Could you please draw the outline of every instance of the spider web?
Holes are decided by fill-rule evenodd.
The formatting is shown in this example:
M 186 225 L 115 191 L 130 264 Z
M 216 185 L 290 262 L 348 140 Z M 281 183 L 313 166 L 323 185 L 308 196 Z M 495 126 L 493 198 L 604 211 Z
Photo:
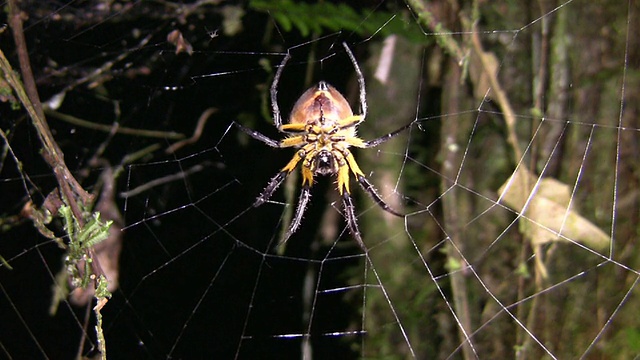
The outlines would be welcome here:
M 111 3 L 106 7 L 70 1 L 41 6 L 26 4 L 25 33 L 38 86 L 52 128 L 69 167 L 87 189 L 103 195 L 103 216 L 116 220 L 121 238 L 110 238 L 110 249 L 121 254 L 100 262 L 119 283 L 102 312 L 108 358 L 284 358 L 635 358 L 640 352 L 640 325 L 635 315 L 639 300 L 636 240 L 639 220 L 637 155 L 638 151 L 638 5 L 631 1 L 600 4 L 577 0 L 521 6 L 505 2 L 468 4 L 452 10 L 450 2 L 433 2 L 421 13 L 419 4 L 385 1 L 357 10 L 328 5 L 323 12 L 339 11 L 325 27 L 306 26 L 301 15 L 315 10 L 310 4 L 267 9 L 257 0 L 246 7 L 200 3 Z M 0 274 L 0 351 L 8 358 L 59 358 L 99 356 L 90 292 L 53 300 L 57 282 L 64 284 L 64 251 L 52 240 L 45 238 L 23 217 L 25 204 L 41 205 L 57 181 L 39 155 L 40 143 L 29 122 L 4 102 L 3 147 L 0 177 L 3 220 Z M 279 243 L 295 208 L 301 179 L 294 173 L 268 202 L 257 208 L 251 206 L 269 180 L 292 158 L 293 149 L 274 150 L 236 130 L 234 120 L 277 140 L 282 135 L 272 126 L 268 90 L 277 66 L 288 51 L 291 55 L 277 92 L 284 119 L 299 96 L 316 81 L 326 80 L 347 96 L 357 114 L 358 92 L 353 67 L 340 43 L 349 45 L 366 76 L 368 114 L 357 135 L 369 141 L 411 122 L 409 130 L 373 149 L 353 150 L 360 166 L 388 204 L 408 215 L 401 219 L 385 212 L 352 183 L 358 221 L 367 252 L 360 248 L 347 229 L 333 179 L 318 176 L 301 228 L 284 244 Z M 18 70 L 9 28 L 4 30 L 1 49 Z M 48 227 L 63 237 L 61 221 Z

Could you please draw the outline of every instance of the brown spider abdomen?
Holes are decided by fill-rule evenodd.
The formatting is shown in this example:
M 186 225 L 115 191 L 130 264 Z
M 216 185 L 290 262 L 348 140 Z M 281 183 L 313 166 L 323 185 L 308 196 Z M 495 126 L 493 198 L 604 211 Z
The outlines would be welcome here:
M 354 115 L 349 104 L 342 94 L 332 86 L 322 80 L 315 86 L 310 88 L 301 96 L 293 107 L 289 121 L 292 124 L 310 124 L 324 126 L 333 126 L 340 120 Z

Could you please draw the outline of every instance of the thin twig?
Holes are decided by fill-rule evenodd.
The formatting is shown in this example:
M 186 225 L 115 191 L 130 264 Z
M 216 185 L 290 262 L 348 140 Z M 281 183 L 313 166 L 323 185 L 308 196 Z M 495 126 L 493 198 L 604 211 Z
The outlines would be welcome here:
M 444 24 L 436 19 L 428 8 L 428 5 L 421 0 L 407 0 L 407 4 L 417 17 L 418 21 L 429 28 L 429 30 L 433 32 L 438 45 L 445 49 L 447 52 L 457 60 L 459 66 L 463 66 L 468 58 L 467 51 L 463 50 L 462 48 L 454 38 L 452 31 L 446 28 Z
M 100 124 L 89 121 L 70 115 L 61 113 L 50 109 L 45 109 L 45 113 L 60 120 L 79 126 L 105 132 L 111 132 L 113 128 L 113 124 L 108 125 L 104 124 Z M 186 136 L 181 133 L 140 129 L 118 126 L 116 133 L 126 135 L 131 135 L 143 137 L 167 139 L 182 139 Z
M 20 11 L 16 3 L 16 0 L 9 0 L 9 9 L 10 13 L 9 20 L 17 50 L 21 72 L 24 80 L 24 87 L 27 95 L 33 105 L 35 111 L 39 118 L 44 119 L 44 115 L 39 97 L 30 64 L 22 24 L 22 18 L 24 14 Z M 57 144 L 53 146 L 57 149 Z
M 517 135 L 515 127 L 516 119 L 515 114 L 507 96 L 498 79 L 495 71 L 490 63 L 490 60 L 484 50 L 481 43 L 476 23 L 473 24 L 472 39 L 473 48 L 481 61 L 483 68 L 488 77 L 491 86 L 491 90 L 501 109 L 507 126 L 508 140 L 513 148 L 515 156 L 515 163 L 520 164 L 523 154 L 519 146 Z
M 214 114 L 218 110 L 212 107 L 205 110 L 201 115 L 198 120 L 196 127 L 192 136 L 191 137 L 177 142 L 168 147 L 165 151 L 168 155 L 173 153 L 182 147 L 186 145 L 192 144 L 198 141 L 202 134 L 205 125 L 209 117 Z

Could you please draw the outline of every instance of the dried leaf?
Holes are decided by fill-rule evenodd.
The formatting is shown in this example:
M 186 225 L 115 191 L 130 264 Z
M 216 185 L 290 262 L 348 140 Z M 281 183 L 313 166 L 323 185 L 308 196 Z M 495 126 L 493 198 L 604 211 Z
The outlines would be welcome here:
M 491 87 L 490 80 L 488 73 L 497 74 L 499 67 L 499 61 L 494 53 L 486 52 L 482 55 L 487 59 L 489 70 L 485 71 L 481 60 L 475 52 L 472 52 L 470 56 L 469 67 L 469 77 L 474 86 L 473 85 L 474 93 L 474 97 L 477 99 L 485 99 L 485 97 L 492 95 L 490 91 Z
M 521 223 L 521 229 L 526 237 L 530 240 L 533 246 L 541 245 L 553 241 L 573 241 L 581 243 L 593 249 L 600 250 L 606 249 L 610 243 L 610 237 L 594 224 L 569 207 L 571 196 L 571 187 L 555 179 L 549 178 L 544 178 L 540 180 L 526 169 L 518 168 L 514 174 L 498 190 L 501 198 L 505 204 L 517 212 L 522 214 Z
M 176 54 L 183 52 L 185 52 L 192 56 L 193 52 L 193 48 L 191 44 L 185 39 L 180 31 L 176 29 L 171 32 L 167 35 L 167 41 L 172 44 L 176 46 Z

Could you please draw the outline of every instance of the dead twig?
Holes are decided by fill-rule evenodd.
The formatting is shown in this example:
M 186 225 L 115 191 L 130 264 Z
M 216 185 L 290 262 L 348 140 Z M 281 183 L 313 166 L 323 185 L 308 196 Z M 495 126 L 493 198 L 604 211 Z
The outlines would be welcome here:
M 186 136 L 183 134 L 170 131 L 159 131 L 142 129 L 138 129 L 119 126 L 115 131 L 115 133 L 119 134 L 153 138 L 170 139 L 182 139 Z M 105 132 L 111 132 L 113 128 L 113 124 L 100 124 L 78 118 L 74 116 L 62 113 L 49 109 L 45 109 L 45 113 L 60 120 L 79 126 Z
M 9 20 L 12 30 L 20 64 L 22 78 L 24 79 L 24 85 L 13 71 L 13 69 L 1 50 L 0 53 L 0 67 L 6 80 L 12 88 L 27 111 L 43 145 L 43 156 L 54 172 L 62 195 L 81 224 L 85 223 L 78 202 L 85 207 L 93 202 L 93 197 L 87 192 L 82 187 L 76 180 L 64 162 L 64 156 L 57 144 L 47 124 L 32 73 L 22 26 L 22 14 L 19 10 L 15 0 L 10 0 L 9 5 L 10 11 Z
M 173 144 L 166 149 L 165 153 L 169 154 L 173 153 L 182 147 L 193 143 L 197 142 L 201 136 L 205 125 L 209 117 L 214 114 L 218 110 L 212 107 L 207 109 L 203 112 L 199 118 L 195 129 L 193 134 L 190 138 L 179 141 Z

